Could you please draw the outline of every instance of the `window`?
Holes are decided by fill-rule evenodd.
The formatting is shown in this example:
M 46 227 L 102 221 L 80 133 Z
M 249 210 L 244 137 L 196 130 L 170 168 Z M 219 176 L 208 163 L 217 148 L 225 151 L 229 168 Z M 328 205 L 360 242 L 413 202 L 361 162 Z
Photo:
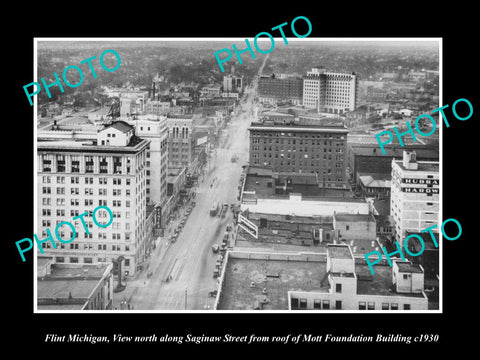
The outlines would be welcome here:
M 324 300 L 323 299 L 322 304 L 323 309 L 330 309 L 330 301 L 328 300 Z
M 391 310 L 398 310 L 398 303 L 392 303 L 391 306 Z
M 295 298 L 291 298 L 291 308 L 294 309 L 298 309 L 298 299 Z
M 408 280 L 409 276 L 409 274 L 403 274 L 403 278 L 404 280 Z
M 362 301 L 360 301 L 359 304 L 359 310 L 366 310 L 366 302 Z
M 341 293 L 342 291 L 342 285 L 341 283 L 337 283 L 336 286 L 336 291 L 337 293 Z
M 368 310 L 375 310 L 375 302 L 368 302 Z
M 382 310 L 389 310 L 389 303 L 382 303 Z
M 404 310 L 410 310 L 411 309 L 410 304 L 404 304 L 403 307 Z
M 70 257 L 70 263 L 78 263 L 78 258 L 76 257 Z
M 307 307 L 307 299 L 300 299 L 300 309 L 306 309 Z
M 335 304 L 336 310 L 341 310 L 342 308 L 342 301 L 338 300 L 337 300 Z
M 314 309 L 321 309 L 321 300 L 319 299 L 314 299 Z

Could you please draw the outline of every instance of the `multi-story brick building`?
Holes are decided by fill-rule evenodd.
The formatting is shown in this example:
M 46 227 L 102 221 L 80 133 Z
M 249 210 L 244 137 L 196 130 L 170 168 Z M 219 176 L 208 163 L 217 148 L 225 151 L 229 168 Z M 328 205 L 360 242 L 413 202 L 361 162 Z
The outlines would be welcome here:
M 250 165 L 258 167 L 264 167 L 279 172 L 314 173 L 318 175 L 319 185 L 324 187 L 339 188 L 346 188 L 346 176 L 345 172 L 346 162 L 346 147 L 348 131 L 346 127 L 340 124 L 318 125 L 306 125 L 296 122 L 286 122 L 278 123 L 270 121 L 253 122 L 249 128 L 250 134 Z

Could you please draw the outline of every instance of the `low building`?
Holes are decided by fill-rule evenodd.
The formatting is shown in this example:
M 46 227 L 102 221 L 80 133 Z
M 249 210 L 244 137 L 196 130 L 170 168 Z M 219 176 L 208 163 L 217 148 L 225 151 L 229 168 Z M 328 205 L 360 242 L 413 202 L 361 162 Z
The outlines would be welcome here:
M 327 271 L 320 283 L 321 289 L 313 291 L 289 291 L 289 309 L 294 310 L 410 310 L 428 310 L 428 299 L 424 291 L 424 272 L 422 267 L 407 261 L 394 261 L 391 270 L 391 277 L 378 282 L 374 279 L 376 274 L 370 275 L 361 272 L 357 273 L 354 257 L 349 246 L 341 245 L 329 245 L 327 249 Z
M 46 310 L 50 311 L 81 310 L 112 310 L 113 288 L 113 277 L 112 273 L 113 267 L 113 263 L 81 264 L 60 264 L 54 263 L 53 257 L 45 257 L 37 256 L 37 310 L 42 311 Z
M 360 190 L 362 195 L 368 197 L 388 197 L 390 193 L 391 185 L 391 174 L 387 174 L 379 173 L 381 174 L 373 173 L 368 174 L 366 173 L 357 173 L 357 184 L 359 184 Z
M 333 213 L 333 227 L 336 235 L 336 239 L 344 241 L 357 240 L 361 240 L 374 241 L 376 238 L 376 220 L 372 214 L 355 214 Z
M 250 167 L 242 185 L 241 198 L 241 211 L 249 210 L 254 213 L 306 216 L 332 216 L 334 212 L 357 214 L 369 214 L 369 205 L 365 199 L 354 198 L 349 190 L 320 187 L 316 174 L 276 173 L 266 169 Z
M 375 311 L 398 310 L 408 310 L 423 311 L 429 308 L 428 299 L 424 291 L 423 268 L 408 261 L 395 261 L 393 267 L 377 264 L 373 276 L 363 258 L 356 261 L 349 245 L 328 244 L 326 254 L 303 252 L 242 251 L 234 250 L 226 253 L 220 280 L 220 285 L 215 304 L 215 310 L 271 310 L 278 311 L 301 310 L 368 310 Z

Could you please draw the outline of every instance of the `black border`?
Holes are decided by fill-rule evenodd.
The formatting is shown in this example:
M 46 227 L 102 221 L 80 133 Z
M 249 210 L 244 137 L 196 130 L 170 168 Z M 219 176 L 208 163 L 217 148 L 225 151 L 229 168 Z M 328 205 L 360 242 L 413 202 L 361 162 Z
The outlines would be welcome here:
M 304 350 L 320 350 L 334 348 L 338 355 L 345 348 L 362 349 L 392 348 L 412 352 L 421 347 L 435 352 L 451 344 L 469 346 L 471 333 L 467 325 L 475 310 L 476 272 L 472 269 L 478 245 L 473 233 L 475 226 L 470 215 L 476 213 L 476 160 L 474 151 L 478 96 L 473 90 L 477 80 L 474 6 L 457 3 L 445 10 L 440 4 L 428 5 L 400 3 L 378 8 L 362 3 L 353 7 L 349 4 L 334 4 L 331 8 L 322 2 L 293 8 L 294 4 L 271 3 L 265 9 L 240 3 L 224 3 L 220 5 L 198 4 L 198 10 L 188 5 L 176 7 L 172 4 L 126 4 L 110 5 L 105 9 L 87 4 L 70 12 L 53 6 L 21 13 L 20 32 L 13 34 L 11 29 L 5 29 L 7 61 L 3 69 L 7 74 L 4 110 L 4 137 L 9 139 L 4 157 L 7 162 L 3 176 L 8 179 L 4 186 L 4 208 L 7 214 L 5 241 L 7 265 L 4 269 L 4 300 L 8 299 L 3 311 L 14 316 L 4 327 L 8 328 L 6 342 L 12 349 L 26 343 L 31 344 L 38 354 L 61 354 L 58 350 L 76 350 L 92 356 L 105 350 L 112 354 L 124 351 L 127 345 L 51 344 L 44 343 L 44 334 L 53 332 L 60 335 L 71 333 L 102 335 L 146 335 L 155 334 L 183 335 L 187 333 L 213 335 L 233 334 L 280 335 L 304 333 L 345 335 L 401 333 L 405 335 L 440 334 L 440 340 L 435 343 L 411 344 L 326 344 L 304 343 Z M 443 167 L 444 219 L 452 217 L 460 221 L 463 228 L 462 237 L 454 242 L 443 240 L 444 314 L 165 314 L 33 314 L 33 259 L 31 254 L 23 264 L 13 242 L 33 234 L 33 107 L 28 106 L 22 86 L 33 80 L 33 37 L 243 37 L 248 38 L 300 15 L 308 17 L 313 25 L 312 37 L 443 37 L 443 104 L 451 104 L 458 98 L 468 98 L 474 106 L 474 117 L 464 122 L 452 120 L 450 128 L 444 128 Z M 174 350 L 173 357 L 184 349 L 199 351 L 207 350 L 216 357 L 219 344 L 157 344 L 127 344 L 141 354 L 154 350 L 158 356 L 167 355 L 162 350 Z M 267 344 L 270 349 L 298 352 L 300 345 Z M 263 345 L 242 346 L 243 354 L 255 354 Z M 142 14 L 135 17 L 130 13 L 136 9 Z

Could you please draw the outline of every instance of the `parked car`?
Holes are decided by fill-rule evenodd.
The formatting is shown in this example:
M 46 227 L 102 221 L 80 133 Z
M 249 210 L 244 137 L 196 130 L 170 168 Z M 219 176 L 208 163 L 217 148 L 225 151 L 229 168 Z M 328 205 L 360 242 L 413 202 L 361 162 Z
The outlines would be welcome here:
M 219 246 L 218 244 L 214 244 L 212 247 L 212 249 L 213 253 L 217 253 L 219 250 Z

